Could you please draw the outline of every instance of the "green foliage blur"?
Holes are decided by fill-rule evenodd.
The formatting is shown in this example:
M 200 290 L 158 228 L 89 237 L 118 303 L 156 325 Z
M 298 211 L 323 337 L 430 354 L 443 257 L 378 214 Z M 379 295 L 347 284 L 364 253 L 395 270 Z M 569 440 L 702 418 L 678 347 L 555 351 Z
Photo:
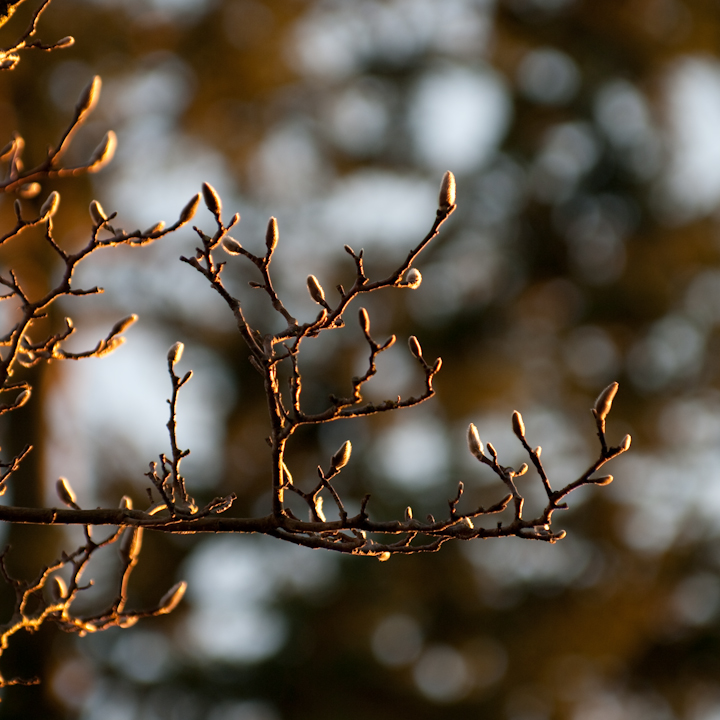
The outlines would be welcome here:
M 337 487 L 354 510 L 368 491 L 373 517 L 442 516 L 462 479 L 469 504 L 497 501 L 505 491 L 467 452 L 464 432 L 470 420 L 497 447 L 504 465 L 524 461 L 509 424 L 513 409 L 522 411 L 530 444 L 540 446 L 555 487 L 576 477 L 597 456 L 591 402 L 611 380 L 621 384 L 607 427 L 611 444 L 631 433 L 633 449 L 611 467 L 612 486 L 579 491 L 556 520 L 569 536 L 555 546 L 518 540 L 448 545 L 435 555 L 392 558 L 388 563 L 332 556 L 252 537 L 157 537 L 147 533 L 129 604 L 150 606 L 179 578 L 190 581 L 187 599 L 173 615 L 81 639 L 47 629 L 16 641 L 0 660 L 5 676 L 41 676 L 42 685 L 2 690 L 1 718 L 288 720 L 491 717 L 509 720 L 709 720 L 720 716 L 720 337 L 719 206 L 720 194 L 720 15 L 713 3 L 684 0 L 54 0 L 39 28 L 44 41 L 74 35 L 75 47 L 51 54 L 26 53 L 15 72 L 0 74 L 0 145 L 19 130 L 34 162 L 60 133 L 82 88 L 95 73 L 104 79 L 100 105 L 73 145 L 86 158 L 109 127 L 119 135 L 117 160 L 98 176 L 47 183 L 35 204 L 59 190 L 58 237 L 71 248 L 89 233 L 88 203 L 95 197 L 129 229 L 175 218 L 204 180 L 218 189 L 228 217 L 237 210 L 243 217 L 235 238 L 260 249 L 268 216 L 277 216 L 281 228 L 275 282 L 294 315 L 312 316 L 304 279 L 313 272 L 327 290 L 352 278 L 352 265 L 341 246 L 366 247 L 367 269 L 377 276 L 394 267 L 431 226 L 441 174 L 452 169 L 458 180 L 458 211 L 418 264 L 424 281 L 418 290 L 385 294 L 366 303 L 377 338 L 396 333 L 400 342 L 382 363 L 373 391 L 379 399 L 411 394 L 422 385 L 404 342 L 417 334 L 427 358 L 443 357 L 437 397 L 417 410 L 307 432 L 289 449 L 294 480 L 308 483 L 347 438 L 355 449 Z M 66 305 L 87 346 L 124 313 L 142 317 L 114 357 L 38 370 L 32 401 L 0 428 L 4 455 L 31 441 L 36 450 L 15 479 L 8 502 L 52 505 L 56 476 L 68 476 L 83 506 L 114 505 L 125 492 L 144 504 L 147 464 L 165 450 L 165 351 L 178 339 L 187 345 L 182 363 L 196 374 L 179 407 L 180 443 L 192 449 L 185 474 L 201 500 L 236 491 L 238 516 L 269 511 L 264 395 L 227 310 L 177 257 L 194 253 L 193 233 L 187 229 L 150 247 L 92 260 L 81 281 L 106 287 L 105 295 Z M 310 347 L 303 367 L 308 407 L 319 409 L 329 393 L 343 394 L 367 358 L 353 308 L 343 331 Z M 12 570 L 26 578 L 80 538 L 75 530 L 5 528 Z M 40 293 L 57 271 L 37 237 L 3 247 L 3 262 Z M 254 277 L 238 258 L 228 258 L 227 276 L 261 330 L 278 325 L 269 306 L 246 286 Z M 88 604 L 113 591 L 112 558 L 96 568 Z M 25 28 L 32 2 L 0 30 L 3 47 Z M 543 501 L 539 480 L 530 473 L 519 482 L 531 505 Z M 12 226 L 12 197 L 2 197 L 0 223 Z M 203 210 L 194 222 L 210 231 L 212 217 Z

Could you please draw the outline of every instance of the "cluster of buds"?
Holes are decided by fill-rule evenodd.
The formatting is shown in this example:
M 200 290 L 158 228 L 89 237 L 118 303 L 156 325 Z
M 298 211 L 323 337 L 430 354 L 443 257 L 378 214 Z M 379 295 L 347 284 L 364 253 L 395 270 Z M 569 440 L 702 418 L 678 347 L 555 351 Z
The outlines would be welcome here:
M 612 475 L 596 475 L 597 471 L 608 461 L 628 450 L 631 444 L 631 435 L 625 435 L 619 446 L 611 448 L 607 446 L 605 435 L 605 422 L 618 389 L 618 383 L 614 382 L 602 391 L 593 405 L 592 414 L 596 421 L 601 448 L 599 458 L 575 481 L 556 492 L 552 489 L 541 460 L 542 447 L 538 446 L 532 449 L 527 440 L 525 423 L 520 412 L 514 410 L 511 420 L 513 432 L 523 446 L 540 477 L 547 495 L 548 503 L 540 522 L 523 520 L 522 513 L 524 501 L 513 481 L 527 472 L 529 466 L 525 463 L 517 470 L 499 464 L 497 452 L 491 443 L 487 443 L 488 455 L 475 424 L 470 422 L 467 433 L 467 442 L 470 453 L 481 462 L 491 467 L 512 492 L 512 497 L 515 502 L 515 516 L 514 525 L 521 531 L 531 530 L 537 539 L 546 539 L 552 542 L 563 537 L 564 533 L 553 534 L 549 531 L 550 519 L 554 510 L 565 506 L 558 503 L 562 498 L 578 487 L 589 484 L 603 486 L 610 484 L 614 480 Z M 543 528 L 542 533 L 536 528 Z

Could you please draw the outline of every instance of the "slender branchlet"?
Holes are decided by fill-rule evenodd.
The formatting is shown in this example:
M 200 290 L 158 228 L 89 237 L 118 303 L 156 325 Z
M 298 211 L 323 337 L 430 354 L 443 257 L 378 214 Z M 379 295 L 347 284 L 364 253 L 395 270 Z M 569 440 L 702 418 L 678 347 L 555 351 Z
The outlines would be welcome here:
M 38 40 L 33 40 L 36 33 L 39 21 L 43 13 L 53 0 L 44 0 L 35 11 L 28 27 L 18 40 L 8 47 L 0 48 L 0 70 L 12 70 L 16 68 L 23 53 L 28 50 L 54 51 L 71 47 L 74 43 L 74 38 L 67 36 L 48 44 Z M 9 0 L 0 4 L 0 27 L 4 26 L 24 0 Z
M 618 446 L 608 447 L 605 435 L 605 421 L 610 411 L 613 399 L 619 386 L 615 381 L 601 393 L 591 411 L 596 421 L 600 445 L 599 457 L 575 480 L 558 490 L 553 490 L 541 459 L 542 447 L 532 448 L 526 438 L 526 428 L 521 414 L 516 411 L 511 415 L 512 430 L 521 443 L 538 474 L 546 494 L 547 503 L 540 516 L 530 519 L 523 517 L 524 498 L 519 492 L 514 480 L 527 472 L 528 466 L 525 462 L 517 471 L 510 467 L 501 466 L 497 453 L 491 443 L 486 443 L 491 457 L 486 456 L 476 426 L 471 423 L 468 429 L 468 444 L 470 452 L 482 463 L 488 465 L 512 492 L 515 508 L 515 513 L 512 522 L 501 527 L 505 534 L 511 534 L 550 542 L 554 542 L 565 537 L 565 531 L 552 532 L 551 527 L 554 510 L 567 509 L 567 504 L 561 501 L 574 490 L 585 485 L 608 485 L 614 480 L 612 475 L 596 476 L 597 471 L 609 461 L 627 451 L 631 444 L 631 437 L 626 435 Z
M 327 294 L 314 274 L 307 276 L 307 289 L 317 309 L 303 322 L 287 308 L 274 286 L 272 260 L 279 243 L 278 221 L 271 216 L 259 252 L 252 251 L 252 237 L 242 243 L 230 236 L 241 220 L 237 212 L 225 224 L 220 194 L 207 182 L 183 207 L 176 222 L 128 232 L 119 227 L 116 212 L 107 212 L 97 199 L 89 205 L 90 225 L 86 244 L 73 252 L 57 237 L 52 220 L 61 209 L 59 191 L 50 191 L 36 216 L 23 201 L 41 195 L 45 181 L 99 171 L 112 159 L 118 139 L 110 129 L 86 162 L 70 167 L 64 162 L 73 137 L 87 121 L 100 99 L 102 80 L 94 76 L 81 93 L 67 127 L 39 165 L 25 170 L 23 137 L 16 133 L 0 152 L 0 191 L 15 194 L 15 226 L 0 238 L 0 246 L 33 226 L 43 233 L 46 250 L 60 269 L 56 285 L 37 297 L 21 284 L 12 269 L 0 272 L 1 299 L 12 298 L 19 308 L 17 323 L 0 340 L 0 390 L 9 399 L 0 405 L 0 414 L 19 411 L 32 400 L 30 383 L 15 378 L 21 369 L 55 361 L 103 357 L 124 343 L 124 334 L 138 319 L 135 314 L 119 319 L 91 350 L 69 351 L 65 345 L 76 329 L 71 317 L 51 332 L 41 323 L 54 303 L 65 297 L 99 294 L 101 287 L 78 288 L 72 283 L 79 264 L 99 249 L 150 244 L 191 222 L 202 199 L 212 216 L 213 231 L 193 227 L 198 243 L 194 256 L 179 258 L 202 276 L 227 305 L 264 389 L 268 414 L 269 506 L 265 516 L 248 518 L 232 516 L 235 493 L 199 505 L 180 467 L 190 450 L 181 448 L 177 438 L 179 394 L 192 377 L 192 370 L 178 375 L 185 345 L 177 341 L 165 356 L 170 383 L 168 430 L 169 450 L 149 465 L 148 508 L 139 509 L 125 496 L 116 507 L 83 509 L 68 480 L 60 477 L 55 488 L 62 507 L 28 508 L 0 505 L 0 521 L 49 525 L 82 525 L 86 542 L 41 571 L 33 581 L 12 579 L 5 564 L 7 550 L 0 554 L 0 574 L 16 593 L 12 620 L 0 628 L 0 655 L 18 630 L 34 630 L 47 621 L 79 634 L 135 624 L 140 618 L 170 613 L 181 602 L 187 583 L 178 581 L 150 609 L 128 611 L 128 582 L 141 557 L 143 532 L 188 533 L 213 532 L 261 533 L 300 545 L 386 560 L 395 555 L 436 552 L 446 541 L 517 536 L 555 543 L 565 532 L 552 530 L 552 516 L 573 489 L 587 484 L 607 485 L 613 476 L 595 474 L 604 464 L 630 448 L 629 435 L 616 447 L 607 447 L 604 428 L 617 388 L 617 382 L 602 391 L 593 408 L 601 448 L 599 457 L 581 477 L 559 490 L 553 490 L 540 458 L 542 449 L 529 446 L 521 413 L 512 414 L 512 429 L 530 458 L 518 470 L 500 465 L 494 445 L 482 443 L 476 425 L 470 424 L 467 437 L 470 453 L 493 471 L 504 486 L 499 499 L 487 507 L 469 507 L 462 481 L 445 508 L 421 521 L 409 506 L 397 520 L 375 520 L 370 513 L 370 494 L 364 497 L 355 515 L 348 512 L 340 475 L 354 471 L 350 440 L 317 466 L 317 481 L 294 483 L 288 452 L 298 429 L 420 406 L 435 395 L 434 381 L 442 366 L 442 359 L 427 360 L 418 337 L 411 335 L 407 343 L 420 389 L 415 395 L 376 402 L 366 399 L 366 385 L 377 373 L 377 358 L 396 344 L 395 334 L 382 341 L 372 336 L 370 315 L 364 307 L 357 308 L 363 346 L 368 348 L 364 374 L 347 379 L 344 396 L 329 395 L 322 404 L 306 402 L 300 359 L 305 341 L 344 327 L 347 311 L 361 296 L 391 289 L 418 289 L 423 278 L 415 263 L 456 208 L 456 181 L 449 171 L 442 178 L 435 217 L 427 234 L 386 275 L 373 278 L 366 273 L 364 251 L 345 246 L 354 277 L 353 283 Z M 91 558 L 115 543 L 121 565 L 115 595 L 104 611 L 82 618 L 72 610 L 76 596 L 90 585 L 82 577 Z M 249 286 L 260 293 L 279 321 L 256 327 L 245 316 L 242 299 L 233 294 L 222 278 L 226 263 L 250 263 L 256 276 Z M 0 69 L 15 68 L 22 52 L 31 48 L 53 50 L 71 46 L 72 37 L 47 46 L 33 40 L 38 20 L 51 0 L 45 0 L 36 12 L 30 28 L 15 45 L 0 51 Z M 524 499 L 515 480 L 526 473 L 529 463 L 536 469 L 548 499 L 540 517 L 523 517 Z M 0 462 L 0 495 L 31 449 L 29 445 L 8 462 Z M 299 519 L 287 505 L 287 492 L 299 497 L 307 508 L 307 519 Z M 111 534 L 98 542 L 92 537 L 95 526 L 114 526 Z M 23 0 L 17 0 L 0 13 L 1 26 Z M 0 686 L 30 681 L 0 678 Z

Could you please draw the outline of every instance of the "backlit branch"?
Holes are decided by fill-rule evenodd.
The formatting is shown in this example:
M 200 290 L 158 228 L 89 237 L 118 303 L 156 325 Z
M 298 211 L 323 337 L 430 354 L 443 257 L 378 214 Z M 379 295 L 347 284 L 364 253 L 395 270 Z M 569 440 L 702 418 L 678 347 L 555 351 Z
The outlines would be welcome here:
M 74 38 L 67 36 L 53 43 L 47 44 L 37 40 L 31 40 L 35 35 L 40 18 L 50 4 L 52 0 L 43 0 L 42 4 L 36 9 L 28 27 L 21 37 L 11 46 L 4 48 L 0 48 L 0 70 L 14 70 L 20 60 L 21 52 L 31 49 L 49 51 L 71 47 L 74 43 Z M 0 28 L 7 22 L 24 0 L 9 0 L 0 5 Z
M 85 163 L 69 167 L 64 161 L 72 141 L 98 102 L 102 82 L 96 76 L 83 90 L 63 134 L 38 165 L 26 170 L 23 161 L 24 141 L 18 133 L 0 152 L 0 192 L 15 194 L 13 227 L 0 237 L 0 247 L 31 231 L 42 234 L 45 252 L 60 270 L 58 282 L 40 295 L 10 268 L 0 270 L 0 301 L 8 301 L 13 315 L 8 328 L 0 328 L 0 415 L 18 410 L 33 399 L 26 369 L 55 361 L 103 357 L 124 343 L 123 333 L 138 319 L 134 314 L 118 320 L 92 347 L 80 351 L 67 349 L 76 327 L 70 317 L 50 328 L 51 307 L 63 297 L 100 294 L 102 287 L 77 287 L 73 281 L 80 263 L 100 249 L 147 245 L 190 223 L 202 199 L 212 215 L 215 227 L 207 233 L 194 226 L 198 242 L 194 256 L 179 259 L 201 274 L 229 308 L 263 386 L 268 414 L 268 486 L 272 498 L 265 516 L 246 518 L 229 516 L 236 496 L 232 493 L 201 506 L 193 496 L 192 482 L 182 474 L 181 463 L 191 450 L 181 448 L 177 436 L 181 391 L 192 378 L 192 372 L 176 373 L 184 348 L 177 342 L 166 355 L 170 386 L 168 429 L 169 449 L 149 464 L 148 507 L 135 510 L 127 497 L 117 507 L 83 509 L 66 479 L 59 479 L 56 490 L 64 507 L 30 508 L 0 505 L 0 521 L 44 525 L 81 525 L 85 542 L 69 554 L 65 553 L 31 580 L 19 580 L 10 576 L 5 561 L 8 550 L 0 554 L 0 574 L 16 593 L 12 617 L 0 630 L 0 655 L 18 630 L 34 631 L 47 621 L 78 634 L 134 624 L 139 618 L 169 613 L 181 600 L 186 584 L 177 583 L 149 610 L 129 610 L 128 583 L 139 556 L 145 530 L 169 533 L 260 533 L 303 546 L 386 560 L 393 555 L 436 552 L 445 542 L 515 536 L 554 543 L 566 534 L 551 527 L 555 511 L 566 508 L 565 498 L 579 486 L 609 484 L 613 476 L 596 476 L 602 466 L 631 447 L 629 435 L 615 448 L 606 443 L 606 420 L 618 387 L 615 382 L 600 394 L 592 410 L 600 444 L 599 456 L 578 479 L 555 491 L 541 461 L 541 448 L 530 446 L 521 414 L 514 412 L 511 425 L 542 485 L 548 502 L 537 517 L 525 517 L 525 499 L 516 482 L 529 468 L 502 466 L 491 442 L 485 447 L 472 423 L 467 435 L 471 453 L 499 478 L 498 499 L 488 506 L 467 507 L 462 481 L 443 509 L 421 521 L 408 506 L 400 519 L 381 521 L 372 518 L 369 495 L 364 496 L 355 515 L 347 510 L 353 504 L 343 495 L 340 477 L 352 461 L 352 444 L 346 440 L 330 458 L 318 458 L 317 480 L 307 484 L 294 479 L 288 450 L 301 428 L 415 407 L 433 397 L 441 359 L 426 360 L 420 341 L 412 334 L 406 344 L 423 387 L 415 395 L 390 397 L 378 403 L 367 398 L 367 384 L 378 373 L 377 358 L 396 345 L 396 334 L 381 342 L 371 334 L 371 317 L 360 299 L 371 293 L 418 289 L 423 279 L 415 264 L 455 209 L 455 178 L 449 171 L 442 179 L 437 212 L 429 230 L 396 266 L 375 279 L 366 271 L 364 251 L 345 246 L 353 276 L 347 287 L 339 285 L 328 295 L 316 275 L 306 277 L 307 290 L 316 308 L 305 322 L 283 300 L 273 280 L 273 258 L 281 238 L 276 218 L 269 218 L 262 251 L 255 253 L 230 236 L 241 220 L 237 212 L 225 223 L 220 195 L 207 182 L 182 210 L 177 221 L 167 228 L 162 221 L 145 230 L 127 231 L 94 199 L 89 208 L 91 225 L 85 244 L 73 253 L 55 233 L 53 220 L 60 207 L 60 192 L 50 192 L 37 214 L 28 211 L 22 200 L 39 196 L 42 181 L 98 171 L 112 159 L 117 139 L 111 130 Z M 300 361 L 308 340 L 345 327 L 345 316 L 354 304 L 368 354 L 364 374 L 346 379 L 342 396 L 331 394 L 318 406 L 319 397 L 308 398 Z M 74 611 L 74 602 L 92 583 L 83 579 L 90 559 L 114 545 L 120 555 L 120 567 L 113 599 L 97 612 L 82 615 Z M 259 291 L 280 325 L 253 326 L 243 311 L 243 298 L 234 296 L 223 279 L 226 262 L 249 262 L 256 279 L 250 282 L 251 292 Z M 45 0 L 34 14 L 30 27 L 14 46 L 0 50 L 0 69 L 13 69 L 26 49 L 52 50 L 70 46 L 72 37 L 47 46 L 34 39 L 39 19 L 51 0 Z M 0 495 L 32 448 L 28 446 L 0 466 Z M 4 4 L 0 27 L 23 0 Z M 101 524 L 113 527 L 108 537 L 96 541 L 94 531 Z M 299 518 L 287 504 L 291 496 L 302 505 Z M 30 681 L 0 678 L 0 686 Z

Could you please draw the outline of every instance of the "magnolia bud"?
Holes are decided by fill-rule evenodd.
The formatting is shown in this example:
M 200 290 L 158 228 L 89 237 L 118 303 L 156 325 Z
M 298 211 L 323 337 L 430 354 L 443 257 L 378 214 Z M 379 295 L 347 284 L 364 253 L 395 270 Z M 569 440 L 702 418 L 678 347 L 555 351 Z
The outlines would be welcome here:
M 468 445 L 471 454 L 478 458 L 484 456 L 484 447 L 476 427 L 473 423 L 470 423 L 468 429 L 467 437 Z
M 455 206 L 456 194 L 456 185 L 455 178 L 452 172 L 448 171 L 444 175 L 441 184 L 439 199 L 439 210 L 443 212 L 447 212 Z
M 135 563 L 140 553 L 142 545 L 143 527 L 128 528 L 124 533 L 120 543 L 119 551 L 122 559 L 127 563 Z
M 370 323 L 369 316 L 365 308 L 360 308 L 358 315 L 361 328 L 365 334 L 369 334 L 370 327 Z
M 414 357 L 418 358 L 418 359 L 422 357 L 422 349 L 419 342 L 414 335 L 409 337 L 408 344 L 410 351 Z
M 352 450 L 352 445 L 350 441 L 346 441 L 333 456 L 331 460 L 331 467 L 336 470 L 339 470 L 347 464 L 350 458 Z
M 608 485 L 613 482 L 613 475 L 606 475 L 597 478 L 591 479 L 591 482 L 597 485 L 603 486 Z
M 234 494 L 225 498 L 220 502 L 212 507 L 212 512 L 216 514 L 220 514 L 224 512 L 230 508 L 236 498 Z
M 93 200 L 89 207 L 89 211 L 91 218 L 95 225 L 100 225 L 107 220 L 107 215 L 104 210 L 100 204 L 97 200 Z
M 67 597 L 67 585 L 61 577 L 57 575 L 53 575 L 50 579 L 48 585 L 46 586 L 52 603 L 59 603 Z
M 392 554 L 388 551 L 384 551 L 386 552 L 383 552 L 377 556 L 379 561 L 384 562 L 385 562 L 390 559 L 391 555 Z
M 406 275 L 405 280 L 409 288 L 415 289 L 419 287 L 422 281 L 422 276 L 420 272 L 415 268 L 411 268 Z
M 121 499 L 119 506 L 120 509 L 133 509 L 133 503 L 131 497 L 125 494 Z
M 187 588 L 187 583 L 184 581 L 180 581 L 173 586 L 162 598 L 159 604 L 158 610 L 158 614 L 167 614 L 171 612 L 175 609 L 182 599 Z
M 117 137 L 113 130 L 109 130 L 105 135 L 102 141 L 96 148 L 90 158 L 89 163 L 91 172 L 95 172 L 106 166 L 113 158 L 117 145 Z
M 269 220 L 266 232 L 266 246 L 270 255 L 275 249 L 277 245 L 279 237 L 278 225 L 275 217 L 271 217 Z
M 133 314 L 117 322 L 113 327 L 110 333 L 110 336 L 114 336 L 119 334 L 123 332 L 138 320 L 138 315 Z
M 188 222 L 192 219 L 196 212 L 200 201 L 200 194 L 198 193 L 189 201 L 183 209 L 180 215 L 179 220 L 180 224 L 184 224 Z
M 603 390 L 595 401 L 594 408 L 596 414 L 599 420 L 604 421 L 610 411 L 612 404 L 614 398 L 619 386 L 617 382 L 613 382 Z
M 74 37 L 70 36 L 65 36 L 54 44 L 54 48 L 58 49 L 62 49 L 73 46 L 75 43 Z
M 143 234 L 145 236 L 149 236 L 155 233 L 160 232 L 165 228 L 165 221 L 160 221 L 155 224 L 144 231 Z
M 239 242 L 228 236 L 222 240 L 223 249 L 227 252 L 232 255 L 237 255 L 241 253 L 242 247 Z
M 0 149 L 0 160 L 5 160 L 15 151 L 17 143 L 16 139 L 13 139 Z
M 58 496 L 62 502 L 70 507 L 77 508 L 76 498 L 66 478 L 60 477 L 56 484 L 56 489 Z
M 539 459 L 542 453 L 542 448 L 541 446 L 538 446 L 533 450 L 533 454 Z
M 13 405 L 14 408 L 19 408 L 26 404 L 30 398 L 31 394 L 31 389 L 27 388 L 20 393 L 17 397 Z
M 523 420 L 521 415 L 518 411 L 514 411 L 512 418 L 512 426 L 514 432 L 518 438 L 523 439 L 525 435 L 525 428 Z
M 408 522 L 413 519 L 413 512 L 411 507 L 407 505 L 405 512 L 405 522 Z
M 220 217 L 222 209 L 222 205 L 221 200 L 215 189 L 210 184 L 205 182 L 202 186 L 202 194 L 207 207 L 214 216 Z
M 184 344 L 181 342 L 177 342 L 169 349 L 167 356 L 168 361 L 171 367 L 175 365 L 181 359 L 184 349 Z
M 632 440 L 631 436 L 628 434 L 626 434 L 623 439 L 620 446 L 623 451 L 626 451 L 630 448 Z
M 36 182 L 32 182 L 24 185 L 20 188 L 19 193 L 20 197 L 27 199 L 31 199 L 35 197 L 40 193 L 42 188 L 40 184 Z
M 324 292 L 316 277 L 313 275 L 309 275 L 307 279 L 307 285 L 311 298 L 317 303 L 321 305 L 325 303 L 325 297 Z
M 46 221 L 55 215 L 59 206 L 60 200 L 60 195 L 57 191 L 53 191 L 43 204 L 40 210 L 40 218 L 42 221 Z
M 79 119 L 93 110 L 98 101 L 102 84 L 101 78 L 97 74 L 83 90 L 78 101 L 75 109 L 76 113 L 76 118 Z

